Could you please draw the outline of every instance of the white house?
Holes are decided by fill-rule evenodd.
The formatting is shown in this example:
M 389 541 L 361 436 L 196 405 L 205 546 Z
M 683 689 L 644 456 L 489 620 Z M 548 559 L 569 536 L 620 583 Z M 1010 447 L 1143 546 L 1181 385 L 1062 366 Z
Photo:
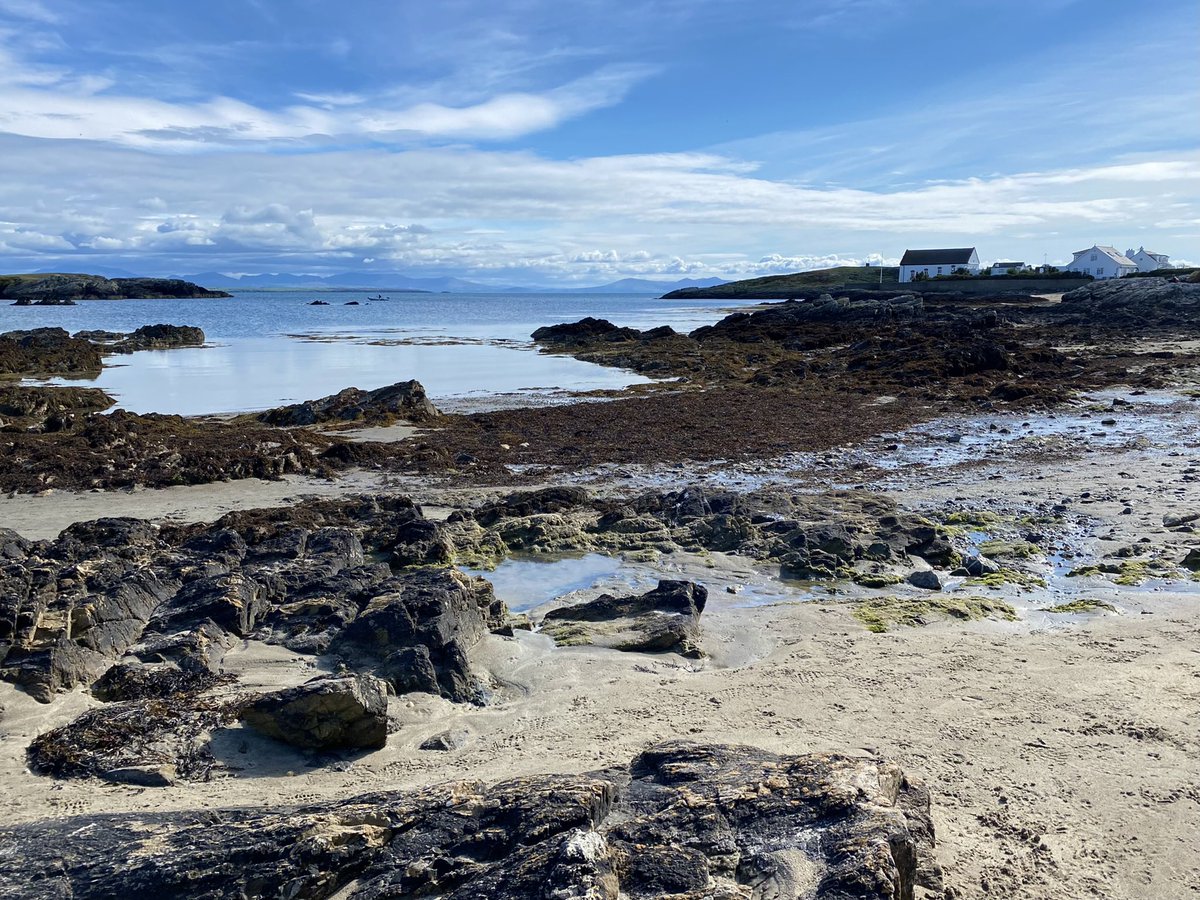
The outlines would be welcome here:
M 976 276 L 980 270 L 980 261 L 975 248 L 955 248 L 946 249 L 906 250 L 900 262 L 899 282 L 911 282 L 919 275 L 929 278 L 934 278 L 940 275 L 950 275 L 961 268 Z
M 1132 249 L 1126 251 L 1125 256 L 1134 262 L 1140 272 L 1148 272 L 1170 267 L 1168 255 L 1149 251 L 1142 247 L 1135 253 Z
M 994 276 L 1006 275 L 1028 271 L 1031 268 L 1023 262 L 997 262 L 993 263 L 990 270 L 990 274 Z
M 1064 267 L 1064 271 L 1068 271 L 1092 276 L 1099 280 L 1117 278 L 1138 271 L 1138 265 L 1111 246 L 1096 245 L 1091 248 L 1075 252 L 1073 261 Z

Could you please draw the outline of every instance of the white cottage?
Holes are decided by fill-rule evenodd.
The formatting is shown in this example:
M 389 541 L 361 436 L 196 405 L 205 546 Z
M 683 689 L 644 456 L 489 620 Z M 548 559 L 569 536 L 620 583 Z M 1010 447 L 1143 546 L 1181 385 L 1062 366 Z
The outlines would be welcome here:
M 1135 253 L 1132 249 L 1126 251 L 1125 256 L 1136 264 L 1139 272 L 1148 272 L 1170 267 L 1168 255 L 1149 251 L 1142 247 Z
M 1072 253 L 1074 257 L 1071 263 L 1064 267 L 1064 271 L 1068 271 L 1092 276 L 1098 280 L 1122 277 L 1139 270 L 1137 264 L 1111 246 L 1096 245 L 1090 248 Z
M 1001 276 L 1029 271 L 1030 267 L 1024 261 L 1004 261 L 993 263 L 990 270 L 990 274 L 994 276 Z
M 900 282 L 911 282 L 919 275 L 929 278 L 934 278 L 940 275 L 950 275 L 959 270 L 965 270 L 974 275 L 978 275 L 980 268 L 980 260 L 974 247 L 968 248 L 913 250 L 906 250 L 900 262 Z

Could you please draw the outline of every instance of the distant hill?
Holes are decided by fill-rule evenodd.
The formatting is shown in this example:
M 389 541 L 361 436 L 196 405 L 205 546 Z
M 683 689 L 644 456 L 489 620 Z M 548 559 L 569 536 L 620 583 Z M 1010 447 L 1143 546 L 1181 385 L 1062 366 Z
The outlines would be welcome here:
M 878 286 L 893 287 L 898 285 L 899 267 L 845 266 L 797 273 L 722 283 L 712 287 L 682 288 L 666 293 L 665 299 L 696 299 L 700 298 L 725 299 L 773 299 L 786 298 L 796 293 L 818 289 L 843 287 L 866 288 Z
M 186 277 L 210 286 L 228 290 L 297 289 L 331 289 L 344 288 L 364 290 L 486 292 L 494 289 L 487 286 L 455 278 L 415 278 L 398 274 L 349 272 L 323 276 L 289 273 L 274 273 L 233 277 L 214 272 L 205 272 Z
M 602 285 L 576 288 L 553 288 L 512 286 L 498 287 L 452 277 L 422 278 L 395 273 L 346 272 L 323 276 L 289 273 L 275 273 L 232 277 L 216 272 L 204 272 L 185 277 L 211 287 L 227 290 L 309 289 L 317 290 L 352 289 L 372 290 L 489 293 L 662 293 L 676 289 L 692 287 L 709 287 L 722 284 L 722 280 L 717 278 L 662 281 L 628 278 Z
M 573 288 L 566 291 L 572 293 L 629 293 L 664 292 L 677 289 L 694 288 L 707 288 L 723 284 L 723 280 L 718 278 L 698 279 L 682 279 L 672 282 L 666 282 L 635 278 L 627 278 L 599 286 L 582 288 Z

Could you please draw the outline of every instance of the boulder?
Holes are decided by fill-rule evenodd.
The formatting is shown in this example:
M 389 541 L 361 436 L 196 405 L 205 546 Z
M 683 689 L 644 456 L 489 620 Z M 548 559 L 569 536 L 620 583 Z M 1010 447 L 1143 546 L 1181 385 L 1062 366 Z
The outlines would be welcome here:
M 812 900 L 913 900 L 915 894 L 941 896 L 941 873 L 935 864 L 929 793 L 922 783 L 885 760 L 827 753 L 783 757 L 753 748 L 674 741 L 652 746 L 630 763 L 587 774 L 526 776 L 490 786 L 467 780 L 411 792 L 385 791 L 290 809 L 237 809 L 199 816 L 193 812 L 156 812 L 0 825 L 0 896 L 71 897 L 80 900 L 114 897 L 188 897 L 204 900 L 232 897 L 333 897 L 354 900 L 388 897 L 439 897 L 448 900 L 555 898 L 712 900 L 716 898 L 803 897 Z
M 700 617 L 707 599 L 707 588 L 694 582 L 662 580 L 654 590 L 641 595 L 619 598 L 606 594 L 588 602 L 552 610 L 543 617 L 540 630 L 561 646 L 590 645 L 635 652 L 672 652 L 695 658 L 703 656 L 700 644 Z
M 942 583 L 940 578 L 937 573 L 931 570 L 919 570 L 911 573 L 907 579 L 910 584 L 921 589 L 933 591 L 938 591 L 942 589 Z
M 983 577 L 1000 573 L 1002 568 L 998 564 L 984 556 L 980 555 L 969 555 L 962 562 L 962 568 L 966 570 L 967 574 L 972 577 Z
M 330 647 L 331 652 L 343 655 L 354 664 L 374 666 L 398 694 L 413 690 L 430 691 L 457 702 L 481 702 L 483 690 L 469 668 L 467 652 L 488 632 L 503 625 L 506 613 L 503 603 L 496 599 L 490 583 L 449 569 L 415 571 L 386 580 L 375 587 L 362 612 L 342 630 Z
M 613 342 L 638 339 L 642 334 L 635 329 L 616 326 L 608 320 L 586 317 L 574 323 L 565 323 L 542 327 L 534 331 L 531 336 L 533 340 L 545 344 L 574 345 L 584 344 L 600 341 Z
M 370 391 L 348 388 L 334 395 L 266 411 L 256 416 L 260 422 L 279 427 L 296 427 L 330 423 L 352 423 L 385 424 L 398 420 L 424 422 L 438 418 L 441 414 L 428 398 L 422 385 L 413 379 Z
M 387 701 L 386 686 L 382 680 L 370 675 L 326 675 L 315 678 L 300 686 L 263 695 L 252 701 L 239 712 L 241 720 L 265 735 L 300 748 L 322 750 L 381 748 L 387 741 Z

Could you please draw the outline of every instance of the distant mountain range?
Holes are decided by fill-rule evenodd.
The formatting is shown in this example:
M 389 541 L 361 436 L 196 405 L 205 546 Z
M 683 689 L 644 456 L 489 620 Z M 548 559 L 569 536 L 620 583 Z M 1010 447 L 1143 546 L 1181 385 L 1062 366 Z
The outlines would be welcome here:
M 724 283 L 722 279 L 684 279 L 670 282 L 628 278 L 602 285 L 577 288 L 553 288 L 510 286 L 501 288 L 452 277 L 422 278 L 393 273 L 344 272 L 326 276 L 280 273 L 231 277 L 215 272 L 206 272 L 184 276 L 189 280 L 213 289 L 241 290 L 293 288 L 300 289 L 329 289 L 342 288 L 380 290 L 416 290 L 433 292 L 504 293 L 618 293 L 665 292 L 687 287 L 709 287 Z

